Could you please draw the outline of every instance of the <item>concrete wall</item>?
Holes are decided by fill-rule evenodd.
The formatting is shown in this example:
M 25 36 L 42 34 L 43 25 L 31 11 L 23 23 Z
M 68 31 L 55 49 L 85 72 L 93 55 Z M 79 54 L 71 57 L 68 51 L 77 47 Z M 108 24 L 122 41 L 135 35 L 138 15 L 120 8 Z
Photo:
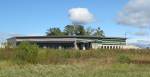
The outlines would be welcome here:
M 16 47 L 16 45 L 17 43 L 15 38 L 10 38 L 12 39 L 7 39 L 7 43 L 12 47 Z
M 92 49 L 123 49 L 124 47 L 124 45 L 104 45 L 97 43 L 92 43 Z
M 92 43 L 92 49 L 140 49 L 142 48 L 132 45 L 104 45 L 97 43 Z

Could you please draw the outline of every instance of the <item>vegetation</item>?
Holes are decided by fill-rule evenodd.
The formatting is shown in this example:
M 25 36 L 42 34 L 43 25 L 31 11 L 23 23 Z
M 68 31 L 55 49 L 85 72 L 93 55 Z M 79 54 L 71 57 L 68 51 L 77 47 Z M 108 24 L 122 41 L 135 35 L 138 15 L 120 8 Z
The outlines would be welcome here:
M 39 64 L 35 65 L 28 65 L 20 66 L 12 65 L 14 66 L 9 65 L 9 67 L 5 65 L 5 67 L 2 63 L 1 66 L 3 66 L 0 70 L 0 77 L 149 77 L 150 75 L 150 66 L 148 65 L 144 65 L 126 64 L 122 64 L 102 65 L 87 63 L 82 64 L 82 63 L 80 64 L 74 64 L 66 65 L 62 64 L 54 65 L 43 65 Z
M 71 62 L 78 61 L 83 61 L 91 59 L 100 60 L 105 61 L 101 63 L 107 63 L 107 61 L 113 64 L 114 63 L 136 63 L 134 64 L 150 63 L 150 53 L 148 49 L 138 50 L 109 50 L 105 49 L 91 50 L 86 50 L 84 51 L 80 50 L 76 50 L 70 49 L 66 50 L 48 49 L 42 49 L 37 46 L 38 45 L 27 43 L 28 42 L 23 42 L 16 48 L 1 48 L 0 51 L 0 60 L 3 61 L 7 60 L 8 61 L 14 62 L 18 61 L 22 61 L 26 63 L 33 64 L 67 64 Z
M 85 35 L 89 36 L 89 35 L 93 36 L 91 35 L 96 36 L 104 37 L 105 35 L 104 36 L 104 31 L 99 28 L 101 27 L 96 28 L 98 29 L 93 29 L 90 27 L 89 27 L 85 29 L 84 26 L 80 25 L 68 25 L 66 26 L 65 27 L 63 31 L 62 31 L 58 28 L 52 28 L 48 29 L 48 31 L 46 33 L 47 36 L 51 36 L 51 35 L 55 36 L 66 35 L 70 35 L 68 36 L 73 35 Z
M 83 26 L 81 25 L 69 25 L 65 26 L 65 27 L 64 31 L 65 35 L 85 35 L 85 30 Z
M 92 35 L 97 36 L 99 36 L 104 37 L 104 33 L 103 30 L 99 29 L 101 28 L 99 26 L 97 30 L 96 28 L 96 32 Z
M 131 61 L 131 60 L 128 56 L 124 54 L 120 54 L 118 57 L 118 62 L 123 63 L 130 63 Z
M 61 33 L 61 30 L 58 28 L 51 28 L 47 31 L 49 32 L 46 32 L 47 36 L 56 35 L 54 36 L 64 35 L 62 31 Z
M 27 42 L 22 42 L 18 47 L 15 54 L 15 60 L 17 60 L 17 62 L 20 62 L 18 63 L 23 62 L 34 63 L 32 64 L 37 63 L 37 59 L 39 50 L 38 46 L 35 44 L 31 44 Z
M 33 44 L 30 44 L 26 42 L 22 42 L 18 47 L 19 48 L 12 48 L 8 47 L 4 48 L 0 48 L 0 77 L 30 77 L 28 76 L 35 77 L 149 77 L 150 75 L 150 53 L 148 49 L 136 50 L 109 50 L 105 49 L 91 50 L 84 50 L 86 51 L 69 49 L 67 50 L 45 49 L 38 48 L 38 46 Z

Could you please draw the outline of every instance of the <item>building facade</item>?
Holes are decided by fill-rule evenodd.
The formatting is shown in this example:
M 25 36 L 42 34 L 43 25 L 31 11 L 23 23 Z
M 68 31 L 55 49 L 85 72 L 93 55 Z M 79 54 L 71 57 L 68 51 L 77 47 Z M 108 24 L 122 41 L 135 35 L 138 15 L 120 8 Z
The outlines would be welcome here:
M 120 49 L 124 48 L 124 47 L 126 44 L 126 38 L 114 37 L 105 37 L 89 36 L 22 36 L 18 37 L 14 37 L 7 39 L 7 42 L 13 46 L 11 47 L 16 47 L 18 45 L 22 42 L 25 41 L 36 44 L 40 47 L 45 48 L 50 48 L 63 49 L 61 48 L 66 49 L 71 49 L 71 48 L 83 50 L 90 49 L 99 49 L 97 48 L 106 49 Z

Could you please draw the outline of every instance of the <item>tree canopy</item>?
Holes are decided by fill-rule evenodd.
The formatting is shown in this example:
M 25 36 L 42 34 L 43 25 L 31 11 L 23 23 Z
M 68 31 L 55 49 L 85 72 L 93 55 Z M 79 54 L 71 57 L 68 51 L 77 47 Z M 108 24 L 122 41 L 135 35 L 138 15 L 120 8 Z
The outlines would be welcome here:
M 92 27 L 84 28 L 84 26 L 80 25 L 68 25 L 66 26 L 65 26 L 63 31 L 59 30 L 61 29 L 56 27 L 48 29 L 48 31 L 46 33 L 47 36 L 57 36 L 64 35 L 73 36 L 74 34 L 74 36 L 78 35 L 89 36 L 94 36 L 105 37 L 103 29 L 102 31 L 100 27 L 99 27 L 96 29 L 90 28 Z
M 101 27 L 98 27 L 93 35 L 96 36 L 104 37 L 104 31 L 99 28 Z
M 53 36 L 51 35 L 55 36 L 64 35 L 62 31 L 58 28 L 52 28 L 48 29 L 48 31 L 46 33 L 47 36 Z

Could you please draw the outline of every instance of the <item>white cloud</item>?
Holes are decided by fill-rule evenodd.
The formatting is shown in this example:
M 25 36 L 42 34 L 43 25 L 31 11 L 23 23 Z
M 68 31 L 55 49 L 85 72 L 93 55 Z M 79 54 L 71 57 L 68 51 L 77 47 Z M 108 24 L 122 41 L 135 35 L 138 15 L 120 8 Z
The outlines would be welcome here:
M 73 8 L 69 10 L 69 18 L 71 19 L 72 23 L 77 24 L 86 24 L 92 22 L 94 19 L 94 17 L 92 13 L 86 8 Z
M 129 39 L 127 40 L 127 44 L 132 45 L 134 45 L 142 47 L 150 47 L 150 38 L 149 40 L 150 37 L 144 38 L 146 37 L 142 38 L 135 38 Z
M 124 7 L 124 8 L 118 15 L 117 22 L 120 24 L 132 26 L 139 27 L 144 27 L 142 28 L 149 27 L 150 27 L 150 0 L 129 0 L 128 4 Z
M 148 32 L 144 31 L 141 31 L 133 33 L 133 35 L 140 36 L 148 36 L 150 34 Z

